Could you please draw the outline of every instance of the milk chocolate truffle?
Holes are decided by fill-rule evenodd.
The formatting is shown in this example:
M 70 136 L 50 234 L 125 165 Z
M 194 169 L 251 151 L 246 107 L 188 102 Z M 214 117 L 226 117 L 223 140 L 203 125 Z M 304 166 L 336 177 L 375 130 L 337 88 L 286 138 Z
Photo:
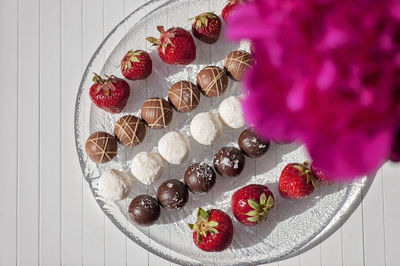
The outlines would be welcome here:
M 117 154 L 118 147 L 116 138 L 110 134 L 106 132 L 95 132 L 88 138 L 85 145 L 85 149 L 87 154 L 92 161 L 99 164 L 108 162 L 112 160 Z
M 141 111 L 141 115 L 143 119 L 151 129 L 161 129 L 167 126 L 171 122 L 173 115 L 173 111 L 169 103 L 165 100 L 159 97 L 154 97 L 146 100 L 142 106 Z
M 237 81 L 242 81 L 244 75 L 248 69 L 252 67 L 253 59 L 252 55 L 249 53 L 245 51 L 241 50 L 238 50 L 231 52 L 227 57 L 225 61 L 225 67 L 230 77 Z
M 185 172 L 184 179 L 186 184 L 193 193 L 205 193 L 211 190 L 214 185 L 216 181 L 216 175 L 213 169 L 208 165 L 204 163 L 195 163 L 188 167 Z
M 197 86 L 191 82 L 185 81 L 180 81 L 172 85 L 168 93 L 168 97 L 170 102 L 177 111 L 185 113 L 189 112 L 195 109 L 199 105 L 200 99 L 200 92 Z
M 240 135 L 238 141 L 239 146 L 243 153 L 247 156 L 252 158 L 256 158 L 260 157 L 267 152 L 270 146 L 270 141 L 265 141 L 261 139 L 250 129 L 245 129 Z
M 189 194 L 185 184 L 175 179 L 170 179 L 161 184 L 158 189 L 157 196 L 159 201 L 163 207 L 170 209 L 180 209 L 185 205 L 188 200 Z
M 226 71 L 216 66 L 207 66 L 200 71 L 197 76 L 197 83 L 201 90 L 202 94 L 208 97 L 217 97 L 223 94 L 226 90 L 228 86 L 228 79 Z
M 235 177 L 241 174 L 242 170 L 244 169 L 245 163 L 245 158 L 241 151 L 234 147 L 222 147 L 219 151 L 214 157 L 214 167 L 218 173 L 225 177 Z
M 144 226 L 148 226 L 154 223 L 160 216 L 160 211 L 161 213 L 160 207 L 157 200 L 151 196 L 145 195 L 139 195 L 131 201 L 128 210 L 129 216 L 132 221 L 137 224 Z
M 125 146 L 129 147 L 133 147 L 138 145 L 143 142 L 146 134 L 146 129 L 145 125 L 138 117 L 131 115 L 127 115 L 120 118 L 114 125 L 114 133 L 118 141 Z

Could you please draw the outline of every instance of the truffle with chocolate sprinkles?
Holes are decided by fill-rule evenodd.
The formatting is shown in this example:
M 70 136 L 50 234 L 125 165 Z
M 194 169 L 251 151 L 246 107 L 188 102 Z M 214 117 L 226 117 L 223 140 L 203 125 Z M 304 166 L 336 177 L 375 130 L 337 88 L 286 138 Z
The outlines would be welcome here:
M 172 108 L 168 102 L 162 98 L 158 97 L 154 97 L 147 100 L 143 103 L 141 110 L 141 116 L 150 128 L 155 129 L 161 129 L 167 126 L 171 121 L 173 116 L 173 112 Z
M 110 134 L 106 132 L 95 132 L 88 138 L 85 145 L 85 149 L 87 154 L 92 161 L 99 164 L 108 162 L 112 160 L 117 154 L 118 147 L 116 138 Z
M 241 50 L 237 50 L 232 52 L 226 57 L 225 64 L 224 64 L 226 69 L 228 73 L 231 78 L 237 81 L 242 81 L 244 75 L 248 69 L 252 67 L 253 59 L 252 55 L 249 53 L 245 51 Z
M 222 147 L 219 151 L 214 157 L 213 161 L 215 170 L 220 174 L 225 177 L 235 177 L 241 174 L 244 168 L 245 164 L 245 158 L 241 151 L 234 147 Z
M 263 140 L 259 137 L 250 129 L 245 129 L 240 135 L 238 139 L 238 143 L 240 148 L 245 155 L 252 158 L 256 158 L 260 157 L 268 151 L 270 146 L 270 141 L 265 141 Z
M 200 99 L 200 92 L 197 86 L 191 82 L 185 81 L 180 81 L 172 85 L 168 93 L 168 97 L 170 102 L 177 111 L 186 113 L 191 111 L 195 109 L 199 105 Z
M 154 223 L 160 216 L 161 211 L 157 200 L 151 196 L 145 195 L 139 195 L 131 201 L 128 210 L 129 216 L 132 221 L 136 224 L 143 226 L 148 226 Z
M 125 146 L 129 147 L 133 147 L 138 145 L 143 142 L 146 134 L 146 128 L 144 123 L 138 117 L 131 115 L 127 115 L 120 118 L 114 125 L 114 133 L 118 141 Z
M 199 87 L 203 95 L 210 97 L 217 97 L 222 95 L 226 90 L 228 86 L 228 78 L 225 70 L 220 68 L 216 66 L 207 66 L 200 71 L 197 76 L 196 80 Z

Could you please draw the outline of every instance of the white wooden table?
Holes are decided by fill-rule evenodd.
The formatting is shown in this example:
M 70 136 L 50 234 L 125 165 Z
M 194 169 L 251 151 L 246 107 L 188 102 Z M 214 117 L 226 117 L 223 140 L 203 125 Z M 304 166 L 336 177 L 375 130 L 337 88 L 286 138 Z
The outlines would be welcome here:
M 82 177 L 75 149 L 73 121 L 75 100 L 82 73 L 89 59 L 102 40 L 113 27 L 132 11 L 147 1 L 145 0 L 0 0 L 0 141 L 1 152 L 0 157 L 0 265 L 63 265 L 67 266 L 83 265 L 87 266 L 108 265 L 170 265 L 170 263 L 146 251 L 125 237 L 103 214 L 94 200 L 86 183 Z M 358 266 L 400 265 L 400 230 L 398 226 L 400 219 L 400 165 L 387 164 L 378 174 L 370 190 L 359 207 L 345 224 L 327 240 L 304 254 L 272 265 L 288 266 L 337 265 Z

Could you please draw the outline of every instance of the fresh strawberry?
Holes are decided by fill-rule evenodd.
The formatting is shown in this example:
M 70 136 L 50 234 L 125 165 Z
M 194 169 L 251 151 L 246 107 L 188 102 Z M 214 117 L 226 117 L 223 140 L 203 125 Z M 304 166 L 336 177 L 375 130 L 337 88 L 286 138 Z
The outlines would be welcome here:
M 303 198 L 307 196 L 313 192 L 316 187 L 316 183 L 315 178 L 311 171 L 308 167 L 307 163 L 302 164 L 296 163 L 291 163 L 286 166 L 283 170 L 280 177 L 279 182 L 279 192 L 281 196 L 285 198 L 296 199 Z
M 222 16 L 225 22 L 227 22 L 229 21 L 229 17 L 232 15 L 236 8 L 245 2 L 247 1 L 243 0 L 229 0 L 227 5 L 226 5 L 222 11 Z
M 149 37 L 146 39 L 154 45 L 158 47 L 158 52 L 161 58 L 165 63 L 173 65 L 186 65 L 192 63 L 196 58 L 196 48 L 193 37 L 189 32 L 182 28 L 178 27 L 174 27 L 166 31 L 165 31 L 163 26 L 158 26 L 157 28 L 160 33 L 160 38 Z
M 269 212 L 274 206 L 274 197 L 272 193 L 268 188 L 269 187 L 262 185 L 252 184 L 244 187 L 238 190 L 233 194 L 231 202 L 232 208 L 233 213 L 237 220 L 241 223 L 248 226 L 253 226 L 259 224 L 263 221 L 266 220 Z
M 129 50 L 121 61 L 121 71 L 124 77 L 130 80 L 140 80 L 145 79 L 151 75 L 152 71 L 152 61 L 149 54 L 142 50 L 135 50 L 137 51 Z
M 221 31 L 221 28 L 222 24 L 220 18 L 212 12 L 206 12 L 208 13 L 203 13 L 191 19 L 194 19 L 194 23 L 192 25 L 192 32 L 194 37 L 205 43 L 210 44 L 216 43 L 218 39 Z
M 317 168 L 316 168 L 312 163 L 310 168 L 313 175 L 313 176 L 323 184 L 328 185 L 333 183 L 333 180 L 327 177 L 324 172 Z
M 200 208 L 199 207 L 197 215 L 197 222 L 194 224 L 189 224 L 189 228 L 193 231 L 193 240 L 196 246 L 200 248 L 201 250 L 209 252 L 217 252 L 222 251 L 228 248 L 232 241 L 233 235 L 233 225 L 231 219 L 227 214 L 222 211 L 217 209 L 213 209 L 206 211 Z
M 99 74 L 94 73 L 93 82 L 95 83 L 91 86 L 89 94 L 92 100 L 96 106 L 106 111 L 114 114 L 121 113 L 127 103 L 128 99 L 130 95 L 130 87 L 128 83 L 124 80 L 119 78 L 112 75 L 110 77 L 106 75 L 106 79 L 104 79 L 98 75 Z

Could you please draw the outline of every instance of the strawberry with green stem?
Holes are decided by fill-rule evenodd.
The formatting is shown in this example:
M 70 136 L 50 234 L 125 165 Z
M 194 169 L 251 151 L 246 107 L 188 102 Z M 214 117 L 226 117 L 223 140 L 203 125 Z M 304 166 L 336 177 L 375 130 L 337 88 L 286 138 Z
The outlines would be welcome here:
M 163 26 L 158 26 L 157 29 L 160 33 L 159 39 L 152 37 L 146 38 L 149 42 L 158 47 L 158 52 L 161 59 L 166 63 L 172 65 L 186 65 L 192 63 L 196 58 L 196 48 L 193 37 L 189 32 L 184 29 L 179 27 L 175 27 L 171 28 L 166 31 Z
M 206 211 L 199 207 L 197 215 L 197 222 L 194 224 L 188 224 L 189 228 L 193 231 L 193 240 L 196 246 L 202 250 L 208 252 L 219 252 L 224 250 L 228 248 L 232 241 L 233 235 L 233 225 L 231 219 L 227 214 L 222 211 L 217 209 L 213 209 Z
M 130 87 L 128 83 L 124 80 L 113 75 L 109 76 L 105 75 L 105 79 L 98 74 L 94 73 L 93 81 L 94 83 L 91 87 L 89 93 L 91 99 L 96 106 L 106 111 L 114 114 L 121 113 L 125 107 L 129 98 L 130 94 Z
M 220 18 L 213 12 L 207 12 L 199 15 L 194 18 L 189 19 L 194 21 L 192 25 L 192 30 L 193 36 L 203 42 L 208 44 L 212 44 L 216 42 L 219 38 L 221 30 L 222 24 Z
M 121 62 L 121 71 L 124 77 L 130 80 L 142 80 L 148 78 L 152 72 L 152 61 L 150 55 L 146 52 L 142 50 L 129 50 L 123 58 Z
M 270 211 L 274 205 L 274 197 L 272 193 L 267 186 L 256 184 L 250 184 L 238 190 L 233 194 L 231 202 L 232 210 L 235 217 L 239 222 L 247 226 L 254 226 L 266 220 Z
M 316 181 L 315 177 L 313 173 L 309 167 L 308 162 L 302 163 L 304 164 L 294 163 L 288 164 L 283 170 L 280 177 L 279 182 L 279 192 L 282 197 L 292 199 L 298 199 L 303 198 L 307 196 L 313 192 L 316 188 Z

